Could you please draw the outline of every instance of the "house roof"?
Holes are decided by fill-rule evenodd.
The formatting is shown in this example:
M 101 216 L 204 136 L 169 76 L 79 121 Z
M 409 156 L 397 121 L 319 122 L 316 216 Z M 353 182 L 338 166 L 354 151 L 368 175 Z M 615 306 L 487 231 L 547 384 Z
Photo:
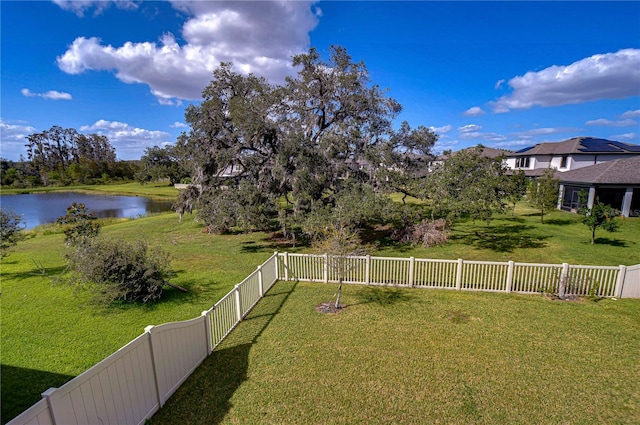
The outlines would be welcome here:
M 640 185 L 640 154 L 629 158 L 619 159 L 564 172 L 556 172 L 555 176 L 563 183 L 579 183 L 602 184 L 629 184 Z
M 529 147 L 520 150 L 508 155 L 509 156 L 554 155 L 579 154 L 640 154 L 640 146 L 631 144 L 590 137 L 577 137 L 565 141 L 553 143 L 542 143 Z
M 499 149 L 481 146 L 474 146 L 472 147 L 466 148 L 452 153 L 448 155 L 442 155 L 437 157 L 437 160 L 443 160 L 447 159 L 450 155 L 454 155 L 458 152 L 466 150 L 475 149 L 480 147 L 482 156 L 490 158 L 495 158 L 499 157 L 503 155 L 507 156 L 512 152 L 504 149 Z

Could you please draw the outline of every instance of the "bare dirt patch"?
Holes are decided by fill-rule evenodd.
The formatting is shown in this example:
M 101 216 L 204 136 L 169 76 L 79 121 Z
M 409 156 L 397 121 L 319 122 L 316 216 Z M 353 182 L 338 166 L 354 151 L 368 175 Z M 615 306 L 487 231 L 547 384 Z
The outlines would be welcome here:
M 316 306 L 316 310 L 320 313 L 329 314 L 336 314 L 338 313 L 346 307 L 345 305 L 339 304 L 337 308 L 334 302 L 326 302 L 320 304 Z

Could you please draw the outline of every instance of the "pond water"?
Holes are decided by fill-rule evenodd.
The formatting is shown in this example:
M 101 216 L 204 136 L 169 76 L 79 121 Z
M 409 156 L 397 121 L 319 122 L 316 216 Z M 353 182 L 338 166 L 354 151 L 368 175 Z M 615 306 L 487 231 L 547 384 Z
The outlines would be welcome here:
M 43 193 L 12 195 L 6 195 L 0 196 L 0 207 L 6 211 L 12 211 L 23 217 L 21 223 L 30 229 L 42 224 L 55 222 L 58 217 L 65 215 L 67 207 L 74 202 L 86 204 L 87 210 L 102 218 L 133 218 L 151 213 L 170 211 L 171 201 L 159 201 L 143 197 L 99 195 L 70 192 L 52 192 L 50 193 Z

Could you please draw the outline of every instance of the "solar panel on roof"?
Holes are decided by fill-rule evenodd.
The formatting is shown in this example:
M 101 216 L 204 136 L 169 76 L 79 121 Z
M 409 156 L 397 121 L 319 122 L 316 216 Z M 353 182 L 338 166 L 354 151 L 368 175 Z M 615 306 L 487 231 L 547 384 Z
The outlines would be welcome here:
M 585 139 L 580 142 L 583 147 L 578 149 L 579 151 L 587 153 L 593 153 L 597 152 L 602 153 L 612 153 L 629 151 L 628 146 L 624 145 L 619 142 L 611 141 L 603 139 Z
M 622 149 L 632 152 L 640 152 L 640 146 L 638 145 L 627 144 L 619 142 L 611 142 Z
M 516 153 L 523 153 L 533 148 L 534 147 L 528 147 L 524 148 L 520 150 L 513 152 Z

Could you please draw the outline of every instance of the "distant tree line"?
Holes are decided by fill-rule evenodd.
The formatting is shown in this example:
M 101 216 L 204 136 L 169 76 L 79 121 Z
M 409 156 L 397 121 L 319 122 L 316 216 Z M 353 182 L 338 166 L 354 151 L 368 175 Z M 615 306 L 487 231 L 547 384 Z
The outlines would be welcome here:
M 98 134 L 79 134 L 76 129 L 54 126 L 47 130 L 26 136 L 27 158 L 19 161 L 11 161 L 4 159 L 0 159 L 0 183 L 4 186 L 20 188 L 52 185 L 63 186 L 74 184 L 83 184 L 106 183 L 112 180 L 124 180 L 133 178 L 135 172 L 134 163 L 123 161 L 116 161 L 116 151 L 106 136 Z

